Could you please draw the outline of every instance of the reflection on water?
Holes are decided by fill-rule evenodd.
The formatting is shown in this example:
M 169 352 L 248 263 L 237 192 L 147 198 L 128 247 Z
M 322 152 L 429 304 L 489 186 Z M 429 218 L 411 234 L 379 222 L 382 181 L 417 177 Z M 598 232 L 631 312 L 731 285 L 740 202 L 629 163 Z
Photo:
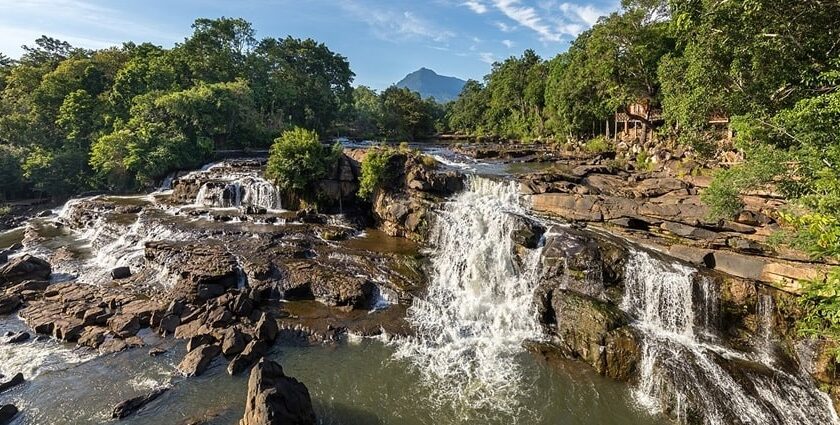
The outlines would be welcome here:
M 521 408 L 515 417 L 497 417 L 495 413 L 463 410 L 431 404 L 433 390 L 421 384 L 417 375 L 406 363 L 392 359 L 392 348 L 377 341 L 363 339 L 360 343 L 312 347 L 276 347 L 271 356 L 282 364 L 287 374 L 304 382 L 310 390 L 320 423 L 341 425 L 396 424 L 400 425 L 481 423 L 492 424 L 650 424 L 658 422 L 634 407 L 626 387 L 597 376 L 584 366 L 577 363 L 562 363 L 559 367 L 537 360 L 528 353 L 517 358 L 528 379 L 530 389 L 521 396 Z M 247 375 L 228 377 L 221 358 L 217 358 L 212 368 L 202 376 L 183 380 L 175 374 L 175 366 L 183 355 L 183 344 L 172 339 L 160 340 L 146 333 L 147 343 L 169 349 L 162 357 L 150 358 L 147 353 L 149 346 L 43 372 L 40 376 L 4 395 L 4 401 L 16 404 L 23 412 L 14 424 L 99 424 L 109 420 L 111 409 L 122 400 L 142 394 L 157 386 L 172 386 L 170 390 L 138 413 L 121 422 L 129 424 L 184 424 L 204 418 L 210 424 L 234 424 L 243 414 L 247 385 Z
M 347 247 L 353 249 L 365 250 L 380 253 L 391 253 L 400 255 L 415 256 L 419 251 L 419 245 L 409 239 L 390 236 L 381 230 L 369 228 L 368 227 L 361 236 L 349 239 L 341 244 Z

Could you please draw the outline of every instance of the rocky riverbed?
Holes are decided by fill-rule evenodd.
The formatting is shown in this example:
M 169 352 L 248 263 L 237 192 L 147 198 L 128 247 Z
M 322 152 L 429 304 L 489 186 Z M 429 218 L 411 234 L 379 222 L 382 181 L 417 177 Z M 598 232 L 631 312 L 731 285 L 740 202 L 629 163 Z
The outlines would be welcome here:
M 411 392 L 421 405 L 438 405 L 458 421 L 544 423 L 545 418 L 583 420 L 582 406 L 556 387 L 559 382 L 592 380 L 636 423 L 654 423 L 660 413 L 684 422 L 739 423 L 830 423 L 838 420 L 815 380 L 839 398 L 828 345 L 798 339 L 792 329 L 796 279 L 819 275 L 825 266 L 808 262 L 801 254 L 770 247 L 766 239 L 776 227 L 772 212 L 780 203 L 770 194 L 756 194 L 739 220 L 710 222 L 697 196 L 707 180 L 675 173 L 683 158 L 669 158 L 653 171 L 639 171 L 602 157 L 583 157 L 539 150 L 461 149 L 459 153 L 440 147 L 426 152 L 441 159 L 435 166 L 416 153 L 397 154 L 390 161 L 391 178 L 368 203 L 355 197 L 364 149 L 348 149 L 329 177 L 320 182 L 321 210 L 299 210 L 299 200 L 281 193 L 262 177 L 263 159 L 230 160 L 177 176 L 167 190 L 129 197 L 101 196 L 72 200 L 52 215 L 36 218 L 0 238 L 0 315 L 11 315 L 0 353 L 10 359 L 35 346 L 44 351 L 44 361 L 25 370 L 22 383 L 10 367 L 26 367 L 19 359 L 0 367 L 16 405 L 3 411 L 13 423 L 71 422 L 43 412 L 46 407 L 28 398 L 49 379 L 65 380 L 73 376 L 73 365 L 126 361 L 155 366 L 154 384 L 113 393 L 126 395 L 78 423 L 102 421 L 102 413 L 139 422 L 171 416 L 163 406 L 183 405 L 204 382 L 236 381 L 239 404 L 217 414 L 201 402 L 186 410 L 206 418 L 184 418 L 185 423 L 268 423 L 273 414 L 309 424 L 318 413 L 333 423 L 351 423 L 323 408 L 334 395 L 309 368 L 310 382 L 288 369 L 282 352 L 293 349 L 295 362 L 306 363 L 307 350 L 327 368 L 343 368 L 342 361 L 330 360 L 323 347 L 346 347 L 347 341 L 375 337 L 388 344 L 368 351 L 375 360 L 364 368 L 392 391 L 404 391 L 392 401 L 415 423 L 441 423 L 441 418 L 416 412 L 399 398 Z M 433 361 L 463 362 L 452 382 L 468 375 L 473 394 L 405 391 L 391 388 L 382 373 L 401 375 L 419 388 L 433 384 L 448 367 Z M 496 362 L 515 362 L 515 374 L 500 374 L 519 397 L 509 401 L 505 392 L 485 392 L 482 380 L 498 372 Z M 474 225 L 479 233 L 463 233 L 460 248 L 444 256 L 445 238 Z M 629 384 L 616 387 L 596 377 L 574 378 L 576 366 L 586 364 L 597 374 Z M 355 413 L 356 423 L 376 423 L 377 412 Z M 128 365 L 119 380 L 148 375 Z M 545 401 L 545 411 L 520 398 L 527 394 Z M 341 358 L 353 363 L 358 353 L 337 348 Z M 396 348 L 395 364 L 385 365 L 389 345 Z M 466 268 L 446 268 L 463 253 Z M 608 423 L 620 419 L 589 413 L 590 419 Z M 443 322 L 428 322 L 424 312 L 435 312 Z M 500 214 L 480 216 L 482 203 Z M 503 341 L 512 340 L 490 348 L 477 341 Z M 478 176 L 476 170 L 494 170 L 491 177 Z M 385 422 L 398 423 L 399 412 L 392 413 Z M 78 373 L 96 374 L 91 367 L 81 366 Z M 376 386 L 377 379 L 364 379 L 363 386 Z M 522 323 L 488 323 L 510 318 Z M 528 376 L 540 384 L 528 389 Z M 472 403 L 489 394 L 489 403 Z

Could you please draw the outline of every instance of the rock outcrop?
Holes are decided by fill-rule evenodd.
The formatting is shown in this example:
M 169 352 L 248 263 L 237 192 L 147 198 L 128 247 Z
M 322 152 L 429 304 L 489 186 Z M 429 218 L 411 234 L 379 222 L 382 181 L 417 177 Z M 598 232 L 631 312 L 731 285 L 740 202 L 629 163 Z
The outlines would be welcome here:
M 165 387 L 161 387 L 153 390 L 147 394 L 129 399 L 119 403 L 114 408 L 112 412 L 112 418 L 122 419 L 134 413 L 159 397 L 169 389 Z
M 51 266 L 47 261 L 29 254 L 25 254 L 21 256 L 13 259 L 6 264 L 0 267 L 0 288 L 5 287 L 28 280 L 47 280 L 50 276 L 52 272 Z
M 316 419 L 307 387 L 295 379 L 285 375 L 281 366 L 276 362 L 263 358 L 252 370 L 250 375 L 244 417 L 238 424 L 243 425 L 315 425 Z

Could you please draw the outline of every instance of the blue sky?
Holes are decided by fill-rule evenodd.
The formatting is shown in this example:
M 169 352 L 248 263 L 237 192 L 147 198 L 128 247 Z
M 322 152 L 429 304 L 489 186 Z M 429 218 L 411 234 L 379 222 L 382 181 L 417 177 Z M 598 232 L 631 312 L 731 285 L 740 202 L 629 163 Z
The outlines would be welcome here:
M 12 57 L 21 55 L 21 44 L 30 44 L 42 34 L 66 40 L 79 47 L 98 48 L 115 45 L 128 40 L 139 42 L 148 41 L 167 47 L 183 40 L 190 32 L 190 25 L 196 17 L 242 17 L 252 22 L 258 37 L 310 37 L 327 44 L 330 49 L 347 57 L 356 76 L 355 83 L 382 89 L 402 78 L 405 74 L 424 66 L 444 75 L 480 79 L 488 72 L 493 61 L 520 54 L 525 48 L 532 48 L 545 58 L 567 49 L 574 36 L 591 26 L 599 17 L 618 9 L 620 0 L 431 0 L 427 1 L 319 0 L 0 0 L 0 51 Z

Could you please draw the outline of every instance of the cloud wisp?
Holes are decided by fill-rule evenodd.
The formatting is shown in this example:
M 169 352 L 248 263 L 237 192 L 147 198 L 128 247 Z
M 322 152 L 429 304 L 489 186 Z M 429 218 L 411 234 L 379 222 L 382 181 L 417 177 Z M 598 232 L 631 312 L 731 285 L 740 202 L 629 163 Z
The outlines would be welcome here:
M 347 2 L 342 5 L 352 16 L 368 25 L 375 36 L 385 41 L 403 41 L 413 39 L 422 39 L 443 42 L 452 38 L 455 34 L 448 30 L 441 28 L 410 11 L 404 11 L 377 9 L 363 6 L 355 2 Z

